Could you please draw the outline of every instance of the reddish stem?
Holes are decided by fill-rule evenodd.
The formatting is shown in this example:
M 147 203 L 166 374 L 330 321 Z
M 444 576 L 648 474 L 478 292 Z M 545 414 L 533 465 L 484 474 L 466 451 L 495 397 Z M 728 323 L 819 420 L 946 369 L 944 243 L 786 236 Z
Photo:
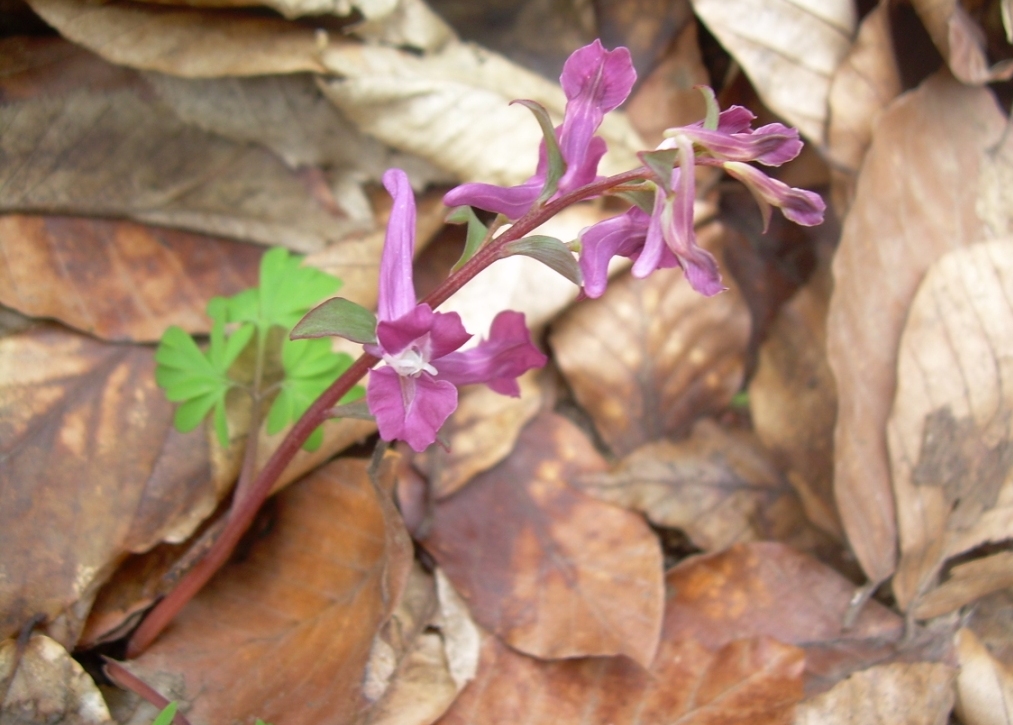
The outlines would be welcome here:
M 104 669 L 105 673 L 113 683 L 122 689 L 130 691 L 134 693 L 161 710 L 170 704 L 170 701 L 149 685 L 114 660 L 106 657 Z M 173 718 L 173 725 L 191 725 L 186 717 L 177 710 Z
M 365 353 L 320 396 L 294 425 L 230 513 L 228 522 L 203 559 L 184 575 L 176 587 L 154 607 L 131 637 L 127 646 L 126 657 L 131 660 L 144 652 L 186 604 L 227 560 L 286 467 L 312 432 L 329 417 L 328 412 L 380 359 Z M 537 209 L 533 209 L 489 244 L 481 249 L 464 265 L 421 301 L 434 309 L 444 302 L 486 267 L 503 256 L 503 245 L 521 238 L 573 203 L 600 195 L 616 186 L 644 178 L 647 170 L 640 168 L 600 180 L 579 188 Z

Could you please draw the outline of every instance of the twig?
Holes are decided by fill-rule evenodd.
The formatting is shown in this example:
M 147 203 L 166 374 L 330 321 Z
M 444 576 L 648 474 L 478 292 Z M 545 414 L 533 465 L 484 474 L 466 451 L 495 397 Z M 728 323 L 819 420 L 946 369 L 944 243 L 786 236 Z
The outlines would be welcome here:
M 120 688 L 134 693 L 160 710 L 165 708 L 171 701 L 113 659 L 103 656 L 105 663 L 103 669 L 107 677 Z M 177 710 L 172 721 L 174 725 L 191 725 L 186 717 Z

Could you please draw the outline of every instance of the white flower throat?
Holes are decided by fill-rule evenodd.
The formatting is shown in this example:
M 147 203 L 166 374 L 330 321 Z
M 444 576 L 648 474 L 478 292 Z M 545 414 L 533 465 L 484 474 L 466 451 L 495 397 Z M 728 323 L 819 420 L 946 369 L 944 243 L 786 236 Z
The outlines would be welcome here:
M 416 345 L 411 345 L 396 355 L 384 354 L 383 359 L 400 377 L 416 377 L 424 371 L 432 375 L 438 374 L 436 368 L 429 363 L 430 353 Z

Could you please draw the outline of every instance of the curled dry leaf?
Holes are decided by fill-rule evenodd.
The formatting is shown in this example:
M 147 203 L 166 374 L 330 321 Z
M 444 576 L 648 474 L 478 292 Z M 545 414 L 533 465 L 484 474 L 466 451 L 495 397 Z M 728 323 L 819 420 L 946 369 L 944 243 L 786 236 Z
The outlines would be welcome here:
M 889 3 L 881 2 L 861 21 L 856 39 L 832 79 L 828 101 L 829 111 L 826 154 L 832 163 L 833 188 L 831 194 L 839 217 L 844 217 L 854 197 L 857 174 L 869 145 L 878 114 L 901 92 L 901 80 L 891 38 Z
M 944 252 L 978 240 L 983 225 L 975 213 L 976 185 L 957 181 L 977 178 L 984 151 L 1001 136 L 1004 120 L 989 91 L 965 87 L 945 74 L 938 74 L 896 100 L 879 119 L 858 182 L 855 200 L 847 217 L 833 267 L 835 285 L 828 316 L 828 360 L 836 378 L 839 406 L 835 442 L 835 495 L 846 534 L 860 564 L 872 581 L 882 581 L 893 572 L 896 561 L 897 535 L 886 442 L 886 425 L 895 391 L 897 356 L 901 331 L 916 289 L 929 266 Z
M 700 725 L 705 723 L 738 722 L 760 725 L 789 725 L 796 702 L 801 698 L 804 655 L 800 649 L 766 638 L 738 640 L 712 651 L 691 638 L 665 637 L 649 671 L 623 658 L 592 658 L 546 662 L 527 657 L 505 646 L 496 638 L 488 635 L 483 642 L 478 678 L 459 697 L 439 725 L 512 724 L 551 725 L 555 723 L 630 725 L 652 725 L 656 723 L 682 723 Z
M 0 473 L 0 550 L 0 633 L 10 635 L 36 614 L 44 614 L 49 622 L 48 633 L 69 648 L 74 644 L 95 592 L 126 552 L 147 550 L 161 540 L 183 541 L 213 509 L 236 470 L 211 450 L 202 430 L 182 435 L 172 428 L 173 407 L 155 385 L 153 349 L 105 344 L 52 326 L 42 326 L 0 339 L 0 438 L 4 463 Z
M 684 433 L 698 416 L 725 408 L 741 385 L 750 330 L 750 312 L 731 278 L 724 279 L 730 290 L 709 299 L 692 290 L 679 269 L 663 269 L 640 281 L 628 275 L 612 282 L 601 299 L 587 301 L 566 314 L 554 326 L 549 339 L 557 361 L 580 404 L 588 411 L 603 439 L 617 455 L 625 455 L 645 443 Z M 711 225 L 698 232 L 712 241 L 721 234 L 719 225 Z
M 1013 552 L 1005 551 L 955 566 L 949 571 L 947 580 L 937 588 L 927 593 L 912 610 L 918 619 L 930 619 L 956 610 L 965 605 L 994 592 L 1013 587 Z
M 956 684 L 957 688 L 956 713 L 964 725 L 1010 725 L 1013 721 L 1013 672 L 995 658 L 970 629 L 962 628 L 955 637 L 960 669 Z
M 345 213 L 327 188 L 289 170 L 272 153 L 248 144 L 234 142 L 183 124 L 136 73 L 112 67 L 84 51 L 64 52 L 55 63 L 52 56 L 65 42 L 44 40 L 31 43 L 3 41 L 0 54 L 12 52 L 11 74 L 0 75 L 0 154 L 6 162 L 0 168 L 0 210 L 131 217 L 135 220 L 310 251 L 343 239 L 349 232 L 370 225 Z
M 708 418 L 695 423 L 689 439 L 675 443 L 662 441 L 639 448 L 620 462 L 610 473 L 583 475 L 574 481 L 583 491 L 603 500 L 642 512 L 656 525 L 683 530 L 695 546 L 705 551 L 721 550 L 733 544 L 762 539 L 774 539 L 792 543 L 798 548 L 810 548 L 827 540 L 807 522 L 798 498 L 754 435 L 745 431 L 727 431 Z
M 521 392 L 518 398 L 503 396 L 483 386 L 462 392 L 458 408 L 441 430 L 441 434 L 449 443 L 449 449 L 434 445 L 422 454 L 414 457 L 414 465 L 424 473 L 434 496 L 440 498 L 450 495 L 466 485 L 474 476 L 491 468 L 510 454 L 523 428 L 538 412 L 542 406 L 542 395 L 537 373 L 529 373 L 518 379 Z
M 820 267 L 806 285 L 780 311 L 759 351 L 757 370 L 748 388 L 751 415 L 757 436 L 775 455 L 800 498 L 808 518 L 823 530 L 839 539 L 843 536 L 833 496 L 833 434 L 837 410 L 836 392 L 833 377 L 826 359 L 826 317 L 832 285 L 827 267 Z
M 231 295 L 256 284 L 261 248 L 226 240 L 128 222 L 81 218 L 8 215 L 0 217 L 0 254 L 6 262 L 0 269 L 0 302 L 31 316 L 55 318 L 70 326 L 108 340 L 157 341 L 168 326 L 177 325 L 192 333 L 207 332 L 211 324 L 204 311 L 212 295 Z
M 464 179 L 507 185 L 519 184 L 534 172 L 542 132 L 526 109 L 509 103 L 519 98 L 537 101 L 560 118 L 566 102 L 559 85 L 475 45 L 454 41 L 435 52 L 420 56 L 392 48 L 344 44 L 330 45 L 321 56 L 328 71 L 341 78 L 320 82 L 325 95 L 361 129 L 393 148 L 410 152 Z M 606 175 L 638 166 L 635 151 L 644 146 L 622 113 L 608 115 L 599 130 L 610 146 L 599 170 Z
M 887 430 L 900 535 L 901 557 L 892 588 L 902 610 L 931 587 L 944 560 L 981 544 L 1013 538 L 1013 368 L 1008 351 L 1013 347 L 1013 245 L 1008 238 L 955 250 L 940 258 L 928 271 L 909 309 L 898 356 L 897 393 Z
M 989 61 L 985 33 L 957 0 L 913 0 L 912 4 L 954 76 L 963 83 L 978 85 L 1000 80 L 1007 80 L 1013 77 L 1013 61 L 1007 60 L 991 65 Z
M 247 76 L 322 70 L 319 45 L 313 28 L 255 13 L 202 11 L 197 9 L 118 1 L 96 4 L 81 0 L 29 0 L 32 9 L 65 37 L 116 64 L 187 77 Z
M 854 3 L 848 0 L 789 2 L 770 3 L 765 0 L 692 0 L 697 15 L 724 47 L 739 63 L 752 82 L 764 104 L 818 145 L 824 145 L 830 86 L 834 74 L 849 50 L 857 20 Z
M 105 702 L 95 683 L 60 644 L 42 634 L 33 633 L 21 653 L 14 639 L 0 641 L 0 711 L 3 723 L 23 723 L 56 722 L 78 725 L 111 725 L 113 721 Z
M 178 616 L 174 623 L 146 653 L 128 665 L 138 676 L 182 703 L 181 708 L 194 723 L 246 721 L 258 716 L 268 722 L 317 723 L 324 717 L 334 723 L 352 723 L 369 704 L 361 688 L 375 632 L 397 605 L 411 569 L 412 546 L 386 491 L 369 479 L 366 461 L 339 458 L 276 497 L 276 521 L 243 560 L 227 565 Z
M 851 723 L 896 723 L 906 725 L 946 725 L 954 703 L 954 681 L 956 674 L 954 667 L 940 663 L 918 662 L 914 663 L 895 663 L 873 667 L 853 674 L 829 691 L 799 705 L 794 725 L 847 725 Z
M 663 603 L 661 551 L 655 536 L 639 516 L 590 498 L 570 487 L 566 482 L 586 472 L 604 469 L 605 463 L 581 431 L 556 414 L 543 413 L 524 429 L 511 456 L 455 494 L 436 503 L 431 534 L 423 541 L 469 606 L 476 621 L 520 651 L 547 658 L 624 654 L 646 667 L 654 656 L 658 641 Z

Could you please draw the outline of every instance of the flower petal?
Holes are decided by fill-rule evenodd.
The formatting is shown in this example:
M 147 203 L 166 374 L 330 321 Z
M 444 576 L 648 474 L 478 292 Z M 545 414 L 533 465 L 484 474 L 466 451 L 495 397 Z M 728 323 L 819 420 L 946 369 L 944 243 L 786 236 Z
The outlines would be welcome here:
M 393 355 L 400 353 L 410 345 L 426 335 L 431 331 L 435 314 L 427 304 L 415 305 L 409 312 L 393 320 L 383 320 L 377 324 L 377 346 L 382 353 Z M 371 350 L 367 349 L 370 354 L 375 354 Z
M 608 265 L 611 258 L 618 255 L 632 257 L 639 254 L 644 245 L 650 220 L 650 216 L 637 207 L 633 207 L 623 214 L 606 220 L 585 229 L 580 233 L 581 247 L 579 262 L 584 282 L 584 291 L 589 298 L 598 298 L 604 293 L 607 283 L 607 275 Z
M 415 239 L 416 213 L 414 195 L 405 172 L 399 169 L 387 169 L 383 176 L 383 184 L 393 198 L 393 206 L 390 214 L 385 242 L 381 257 L 378 290 L 378 320 L 396 320 L 411 310 L 416 304 L 412 267 Z
M 502 187 L 484 183 L 467 183 L 454 188 L 444 196 L 443 202 L 447 207 L 468 206 L 501 214 L 512 220 L 517 220 L 527 212 L 538 197 L 544 183 L 544 174 L 540 177 L 536 174 L 523 184 L 512 187 Z
M 813 226 L 822 223 L 825 210 L 825 203 L 819 195 L 811 191 L 790 187 L 778 180 L 771 178 L 758 169 L 743 163 L 735 162 L 726 162 L 723 166 L 726 172 L 743 183 L 750 191 L 762 209 L 767 205 L 779 207 L 787 219 L 804 226 Z M 765 216 L 769 217 L 769 211 Z
M 437 380 L 425 373 L 412 377 L 400 377 L 391 367 L 382 367 L 371 371 L 367 387 L 367 401 L 370 410 L 376 419 L 381 438 L 387 441 L 404 440 L 417 452 L 421 452 L 435 441 L 438 431 L 457 406 L 457 391 L 453 383 Z
M 489 338 L 470 350 L 450 354 L 432 361 L 438 372 L 438 379 L 448 381 L 456 385 L 484 383 L 497 392 L 517 397 L 520 391 L 515 379 L 528 370 L 541 367 L 547 362 L 547 357 L 534 346 L 524 320 L 524 315 L 513 311 L 505 311 L 498 314 L 491 325 Z

